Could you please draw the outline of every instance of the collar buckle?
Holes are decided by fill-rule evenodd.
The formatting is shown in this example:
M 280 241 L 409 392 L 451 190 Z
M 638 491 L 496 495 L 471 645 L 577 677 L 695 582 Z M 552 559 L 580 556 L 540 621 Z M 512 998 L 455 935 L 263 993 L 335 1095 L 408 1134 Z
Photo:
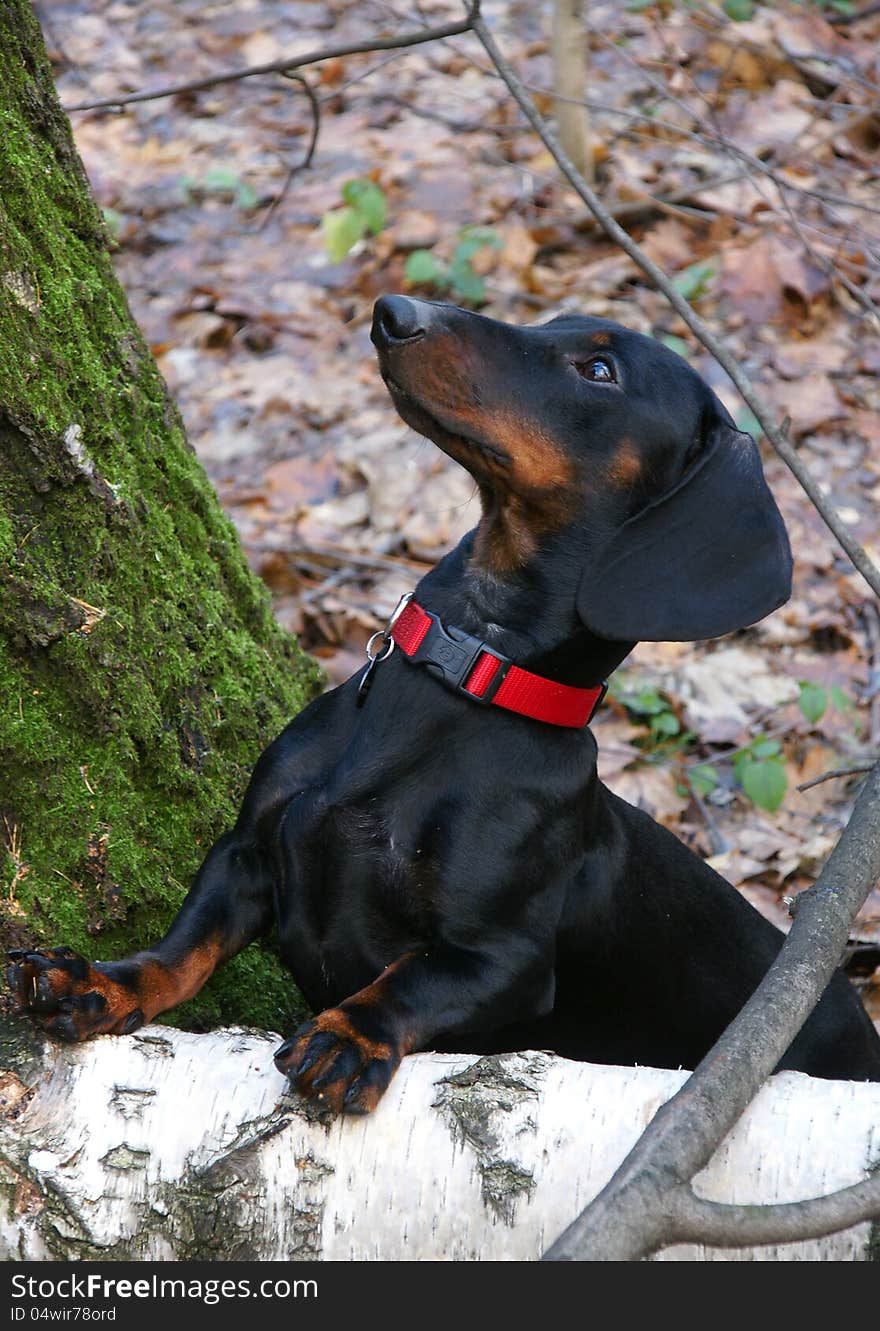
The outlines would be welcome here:
M 428 672 L 452 689 L 481 704 L 490 704 L 513 662 L 507 657 L 476 637 L 458 629 L 444 627 L 436 616 L 430 615 L 431 623 L 422 641 L 410 659 L 415 663 L 423 665 Z M 483 693 L 479 695 L 468 690 L 465 685 L 478 661 L 485 654 L 499 663 Z

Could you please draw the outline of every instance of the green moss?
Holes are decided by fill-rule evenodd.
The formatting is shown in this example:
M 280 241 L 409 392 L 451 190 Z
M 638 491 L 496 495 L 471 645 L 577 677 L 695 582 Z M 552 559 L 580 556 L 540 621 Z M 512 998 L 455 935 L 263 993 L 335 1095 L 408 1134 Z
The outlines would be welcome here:
M 0 559 L 7 560 L 14 550 L 14 530 L 13 525 L 10 519 L 4 515 L 0 513 Z
M 255 757 L 318 687 L 318 670 L 273 621 L 266 591 L 248 570 L 235 535 L 190 447 L 158 371 L 134 323 L 108 257 L 105 231 L 56 99 L 38 28 L 26 0 L 15 0 L 0 9 L 0 302 L 3 348 L 0 357 L 0 821 L 1 943 L 66 943 L 101 958 L 122 955 L 162 934 L 205 852 L 233 819 Z M 293 988 L 270 949 L 253 948 L 232 962 L 187 1009 L 197 1025 L 224 1019 L 284 1026 Z

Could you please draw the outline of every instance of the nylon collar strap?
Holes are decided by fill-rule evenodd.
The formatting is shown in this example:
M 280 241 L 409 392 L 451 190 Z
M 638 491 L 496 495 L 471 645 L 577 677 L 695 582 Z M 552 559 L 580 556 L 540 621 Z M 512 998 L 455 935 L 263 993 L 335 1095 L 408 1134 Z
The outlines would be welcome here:
M 564 727 L 581 728 L 589 724 L 606 691 L 606 685 L 587 688 L 578 688 L 553 681 L 525 670 L 475 637 L 453 627 L 444 627 L 439 619 L 411 599 L 395 619 L 390 630 L 391 637 L 412 664 L 421 665 L 448 687 L 479 703 L 492 704 L 546 723 Z

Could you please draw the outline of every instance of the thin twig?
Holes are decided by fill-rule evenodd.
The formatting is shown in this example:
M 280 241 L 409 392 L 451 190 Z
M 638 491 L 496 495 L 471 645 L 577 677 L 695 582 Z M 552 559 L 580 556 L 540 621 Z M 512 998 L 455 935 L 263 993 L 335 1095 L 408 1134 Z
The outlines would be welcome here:
M 326 558 L 336 563 L 350 564 L 356 567 L 388 569 L 394 571 L 413 571 L 422 574 L 429 565 L 424 561 L 402 558 L 395 558 L 378 554 L 363 555 L 348 550 L 343 547 L 324 543 L 316 543 L 300 546 L 292 546 L 288 544 L 268 543 L 243 539 L 243 543 L 249 551 L 278 553 L 288 557 L 293 563 L 300 558 L 312 556 L 318 559 Z
M 874 603 L 867 603 L 861 608 L 869 651 L 869 670 L 863 698 L 869 703 L 869 743 L 872 748 L 880 744 L 880 612 Z
M 866 293 L 847 277 L 833 261 L 818 251 L 805 235 L 797 215 L 781 189 L 780 198 L 791 226 L 796 233 L 809 257 L 833 279 L 839 281 L 862 308 L 880 324 L 880 312 Z
M 804 783 L 799 784 L 796 788 L 799 792 L 803 792 L 828 780 L 845 777 L 870 771 L 878 761 L 878 756 L 847 767 L 830 770 Z
M 791 190 L 808 197 L 819 197 L 819 192 L 807 187 L 792 183 L 779 173 L 783 163 L 766 161 L 743 149 L 724 134 L 714 118 L 715 130 L 710 136 L 702 132 L 700 120 L 686 101 L 672 93 L 668 84 L 654 75 L 625 48 L 612 43 L 607 34 L 595 27 L 590 31 L 605 43 L 614 54 L 631 68 L 638 71 L 663 100 L 671 102 L 697 127 L 687 130 L 654 116 L 652 122 L 672 133 L 701 143 L 708 148 L 718 148 L 743 164 L 755 188 L 761 193 L 753 174 L 764 176 L 772 182 L 781 195 L 784 189 Z M 834 126 L 827 134 L 816 137 L 808 144 L 808 150 L 814 161 L 821 146 L 861 124 L 877 112 L 873 108 L 862 108 L 843 123 Z M 788 155 L 807 131 L 807 126 L 803 126 L 785 146 Z M 860 207 L 842 196 L 824 201 Z M 691 78 L 691 85 L 700 93 L 695 81 Z M 809 124 L 815 124 L 817 112 Z
M 464 19 L 458 22 L 435 26 L 383 39 L 376 38 L 326 47 L 297 56 L 292 55 L 278 60 L 233 70 L 180 84 L 169 85 L 153 90 L 121 95 L 92 102 L 76 104 L 64 108 L 66 113 L 112 108 L 207 90 L 211 88 L 261 75 L 288 73 L 307 65 L 341 57 L 384 50 L 397 50 L 461 34 L 471 30 L 474 17 L 479 15 L 479 4 L 473 4 Z
M 321 111 L 319 101 L 312 87 L 303 75 L 287 70 L 281 71 L 282 77 L 300 84 L 308 98 L 312 116 L 312 129 L 308 146 L 306 152 L 300 161 L 290 166 L 280 190 L 272 202 L 255 230 L 259 232 L 265 229 L 270 219 L 283 202 L 288 192 L 294 176 L 311 165 L 319 136 Z
M 719 149 L 772 180 L 777 186 L 786 188 L 811 198 L 874 214 L 880 214 L 880 209 L 877 205 L 795 183 L 778 176 L 779 166 L 754 156 L 725 136 L 715 137 L 644 112 L 602 105 L 585 99 L 581 104 L 602 113 L 645 125 L 645 132 L 662 129 L 677 137 L 698 143 L 709 149 Z M 522 80 L 522 87 L 528 91 L 544 96 L 556 95 L 543 85 Z M 836 127 L 831 137 L 836 137 L 853 124 L 859 123 L 865 118 L 861 114 L 845 124 Z M 686 111 L 692 120 L 696 120 L 694 113 L 682 102 L 668 95 L 675 105 Z M 492 73 L 492 69 L 474 60 L 475 67 L 486 73 Z M 808 146 L 811 152 L 825 140 L 818 140 Z M 643 68 L 633 61 L 635 68 Z
M 713 856 L 722 854 L 730 850 L 730 844 L 724 836 L 715 818 L 710 812 L 706 803 L 693 781 L 686 771 L 681 771 L 692 798 L 703 818 L 706 825 L 710 841 L 711 852 Z
M 816 72 L 813 63 L 839 70 L 873 95 L 876 91 L 876 83 L 864 74 L 854 61 L 842 56 L 836 56 L 826 52 L 794 50 L 788 45 L 784 35 L 776 35 L 776 49 L 801 73 L 808 84 L 822 81 L 825 87 L 832 89 L 836 86 L 830 78 L 824 78 Z M 729 20 L 725 14 L 704 3 L 693 15 L 694 22 L 704 21 L 704 26 L 712 28 L 717 40 L 726 45 L 733 45 L 761 57 L 767 57 L 766 45 L 745 37 L 740 31 L 731 36 Z

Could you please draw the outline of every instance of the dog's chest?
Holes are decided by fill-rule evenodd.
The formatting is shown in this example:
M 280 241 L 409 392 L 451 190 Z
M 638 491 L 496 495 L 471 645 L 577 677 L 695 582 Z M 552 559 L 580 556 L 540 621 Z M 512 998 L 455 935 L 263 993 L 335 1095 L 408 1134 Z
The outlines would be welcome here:
M 317 790 L 298 805 L 281 830 L 279 871 L 283 883 L 276 900 L 282 954 L 310 1001 L 336 1001 L 336 992 L 350 992 L 370 982 L 390 962 L 431 936 L 435 927 L 436 847 L 399 825 L 404 821 L 396 808 L 377 797 L 350 803 L 331 804 Z
M 394 807 L 383 806 L 377 798 L 364 804 L 340 806 L 330 810 L 323 822 L 320 837 L 334 862 L 334 872 L 346 895 L 365 894 L 370 908 L 384 916 L 409 920 L 422 916 L 427 905 L 436 870 L 436 847 L 418 835 Z

